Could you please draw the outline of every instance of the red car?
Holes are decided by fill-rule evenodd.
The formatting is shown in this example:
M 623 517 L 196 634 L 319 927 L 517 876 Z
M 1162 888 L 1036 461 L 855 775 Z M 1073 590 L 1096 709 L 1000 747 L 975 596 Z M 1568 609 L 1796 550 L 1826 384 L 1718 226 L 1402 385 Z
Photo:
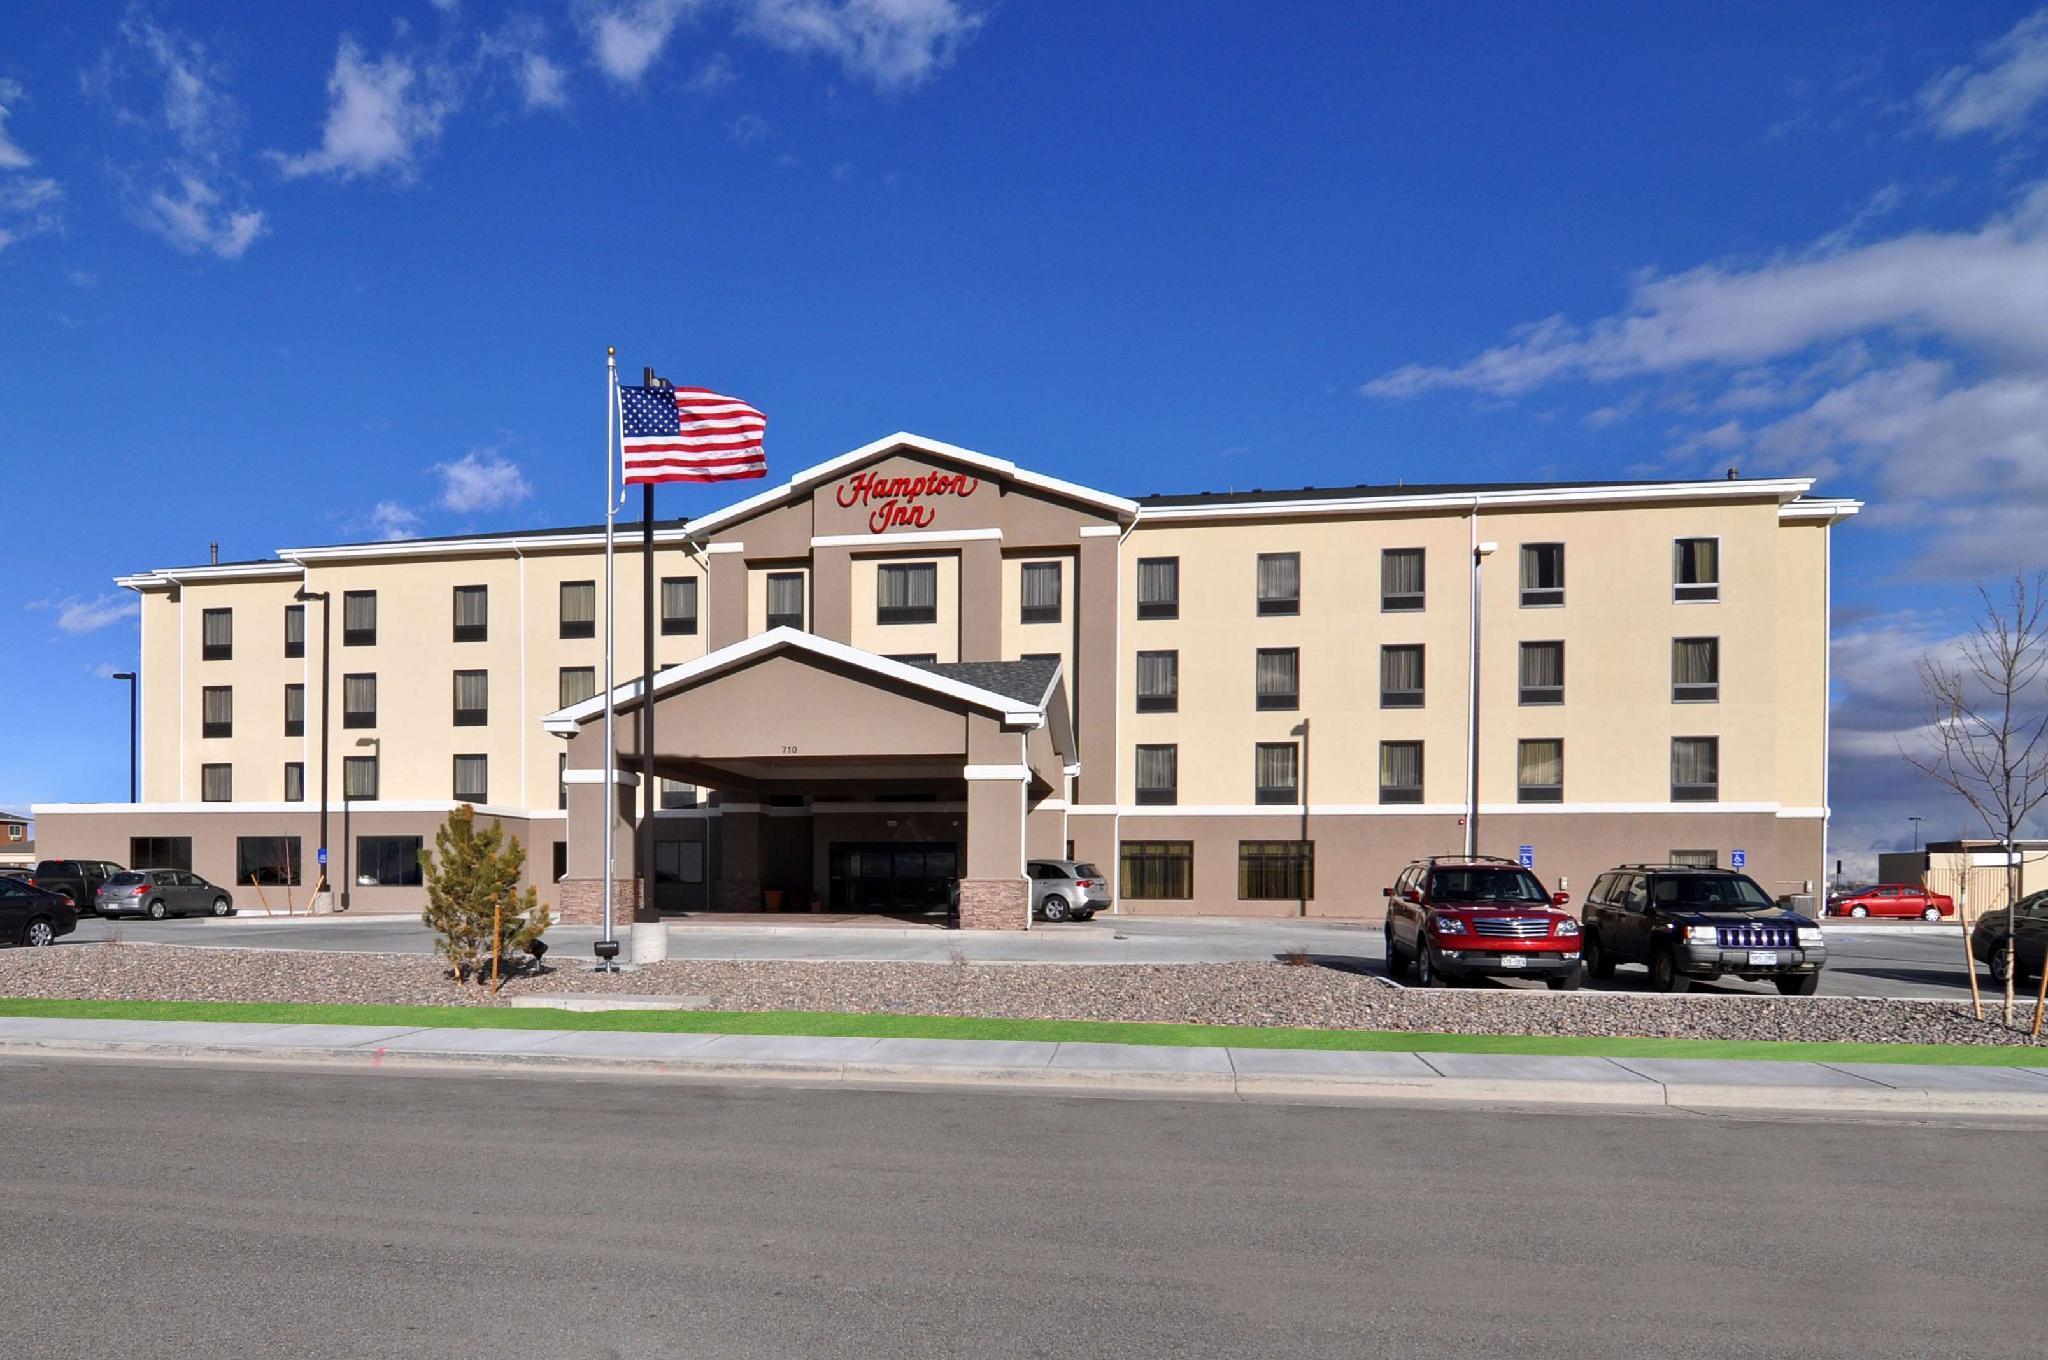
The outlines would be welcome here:
M 1551 990 L 1577 990 L 1581 979 L 1581 925 L 1575 917 L 1560 909 L 1570 901 L 1567 893 L 1548 894 L 1533 873 L 1513 861 L 1489 857 L 1442 856 L 1411 862 L 1383 893 L 1387 898 L 1385 942 L 1388 973 L 1399 978 L 1414 966 L 1424 987 L 1476 976 L 1540 976 Z
M 1954 915 L 1955 903 L 1951 897 L 1913 885 L 1881 884 L 1839 897 L 1829 904 L 1829 914 L 1837 916 L 1919 918 L 1933 923 Z

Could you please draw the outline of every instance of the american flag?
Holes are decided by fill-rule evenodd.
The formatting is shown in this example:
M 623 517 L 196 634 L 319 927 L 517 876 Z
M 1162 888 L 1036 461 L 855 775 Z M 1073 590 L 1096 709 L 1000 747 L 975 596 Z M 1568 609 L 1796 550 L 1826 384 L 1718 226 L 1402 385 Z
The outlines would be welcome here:
M 675 387 L 664 384 L 620 387 L 620 400 L 624 483 L 701 482 L 760 478 L 766 475 L 764 446 L 765 415 L 743 401 L 696 387 Z

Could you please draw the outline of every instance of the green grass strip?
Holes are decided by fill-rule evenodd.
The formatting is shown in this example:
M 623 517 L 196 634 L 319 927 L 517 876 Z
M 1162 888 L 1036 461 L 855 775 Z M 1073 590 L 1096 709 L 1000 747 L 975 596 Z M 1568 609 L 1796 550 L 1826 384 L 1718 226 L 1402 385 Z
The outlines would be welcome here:
M 2040 1047 L 1449 1034 L 1210 1025 L 1015 1019 L 823 1012 L 637 1011 L 587 1012 L 499 1007 L 85 1000 L 0 998 L 0 1016 L 214 1022 L 745 1034 L 1111 1043 L 1146 1045 L 1531 1055 L 1898 1063 L 1994 1066 L 2048 1066 L 2048 1051 Z

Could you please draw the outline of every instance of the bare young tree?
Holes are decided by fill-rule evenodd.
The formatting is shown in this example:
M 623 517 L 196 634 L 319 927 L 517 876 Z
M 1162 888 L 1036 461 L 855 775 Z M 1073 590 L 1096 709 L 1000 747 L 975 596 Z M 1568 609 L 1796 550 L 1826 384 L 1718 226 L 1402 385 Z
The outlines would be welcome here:
M 1901 752 L 1915 769 L 1965 799 L 2004 850 L 2006 865 L 2006 932 L 2008 959 L 2004 989 L 2005 1022 L 2012 1025 L 2017 957 L 2011 945 L 2021 877 L 2016 845 L 2022 825 L 2048 797 L 2048 711 L 2035 691 L 2048 664 L 2048 572 L 2031 578 L 2016 573 L 2005 602 L 1997 602 L 1980 583 L 1981 614 L 1952 657 L 1923 656 L 1917 666 L 1930 712 L 1926 753 Z

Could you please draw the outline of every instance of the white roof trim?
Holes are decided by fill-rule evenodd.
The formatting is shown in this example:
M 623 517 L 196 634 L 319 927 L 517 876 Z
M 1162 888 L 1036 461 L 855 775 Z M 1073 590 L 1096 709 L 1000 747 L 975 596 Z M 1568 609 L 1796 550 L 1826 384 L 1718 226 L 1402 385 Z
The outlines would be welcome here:
M 1139 524 L 1156 521 L 1322 515 L 1454 509 L 1505 509 L 1614 502 L 1746 499 L 1773 496 L 1782 503 L 1795 501 L 1814 485 L 1812 477 L 1614 485 L 1587 487 L 1540 487 L 1509 491 L 1442 492 L 1425 495 L 1386 495 L 1140 507 Z
M 1864 503 L 1853 499 L 1807 498 L 1803 497 L 1781 505 L 1778 512 L 1781 521 L 1832 521 L 1853 516 L 1860 512 Z
M 691 522 L 691 534 L 699 538 L 800 494 L 882 454 L 901 449 L 925 453 L 968 466 L 1016 484 L 1100 507 L 1124 519 L 1135 517 L 1139 510 L 1135 501 L 1017 467 L 1015 462 L 907 432 L 896 433 L 795 473 L 784 485 L 765 491 Z
M 785 626 L 764 632 L 678 666 L 658 671 L 652 679 L 657 695 L 682 683 L 717 675 L 739 667 L 764 655 L 785 650 L 803 651 L 893 680 L 938 693 L 999 716 L 1006 725 L 1034 728 L 1045 723 L 1045 707 L 1032 704 L 935 674 L 929 671 Z M 602 715 L 605 697 L 601 694 L 542 717 L 543 728 L 557 735 L 573 735 L 579 726 Z M 615 707 L 640 700 L 642 680 L 637 678 L 614 687 L 611 698 Z
M 36 814 L 65 815 L 280 815 L 303 816 L 317 820 L 321 806 L 317 800 L 296 802 L 180 802 L 49 803 L 33 805 Z M 353 816 L 372 814 L 446 814 L 461 804 L 454 800 L 350 800 Z M 474 805 L 478 815 L 505 818 L 559 817 L 554 809 L 541 810 L 508 805 Z
M 603 545 L 605 536 L 601 530 L 570 532 L 538 530 L 530 534 L 335 545 L 327 547 L 278 549 L 280 556 L 294 563 L 401 557 L 464 555 L 560 550 Z M 680 545 L 695 537 L 691 529 L 672 525 L 655 530 L 656 545 Z M 640 542 L 640 527 L 621 522 L 615 537 L 619 552 L 637 552 Z
M 212 581 L 254 579 L 288 579 L 304 576 L 304 567 L 293 561 L 277 561 L 158 569 L 115 578 L 115 585 L 137 590 L 170 588 L 188 580 Z

